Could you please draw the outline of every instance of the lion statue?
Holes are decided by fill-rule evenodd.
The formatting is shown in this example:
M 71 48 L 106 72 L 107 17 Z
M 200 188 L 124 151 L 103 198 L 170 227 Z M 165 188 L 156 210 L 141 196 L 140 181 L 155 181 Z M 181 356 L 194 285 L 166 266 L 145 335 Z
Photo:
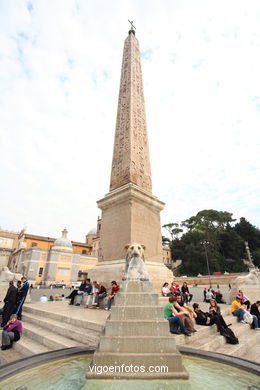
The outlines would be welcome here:
M 134 244 L 129 244 L 125 246 L 126 251 L 126 262 L 125 269 L 123 275 L 122 280 L 135 280 L 148 281 L 149 277 L 147 271 L 146 271 L 144 262 L 145 260 L 144 254 L 145 246 L 137 243 L 132 243 Z
M 13 273 L 7 268 L 9 267 L 2 267 L 2 269 L 0 269 L 0 281 L 3 282 L 7 282 L 11 281 L 20 280 L 18 279 L 22 277 L 20 276 L 22 275 Z
M 239 285 L 260 285 L 260 270 L 257 268 L 253 268 L 255 269 L 251 269 L 249 273 L 245 276 L 241 276 L 237 277 L 234 281 L 234 284 Z

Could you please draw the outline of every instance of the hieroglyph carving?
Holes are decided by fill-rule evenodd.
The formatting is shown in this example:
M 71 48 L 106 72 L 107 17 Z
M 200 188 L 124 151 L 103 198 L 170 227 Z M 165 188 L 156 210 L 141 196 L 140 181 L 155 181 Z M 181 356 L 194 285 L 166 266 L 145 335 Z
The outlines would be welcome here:
M 150 162 L 144 99 L 139 47 L 139 43 L 134 34 L 130 34 L 125 41 L 121 75 L 120 89 L 119 94 L 117 116 L 115 137 L 111 176 L 110 191 L 129 183 L 133 183 L 150 192 L 152 191 Z

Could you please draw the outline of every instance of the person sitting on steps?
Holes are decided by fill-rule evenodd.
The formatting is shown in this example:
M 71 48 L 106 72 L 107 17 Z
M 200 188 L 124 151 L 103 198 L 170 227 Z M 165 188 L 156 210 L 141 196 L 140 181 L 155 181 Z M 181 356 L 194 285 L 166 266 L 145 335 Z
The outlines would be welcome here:
M 226 304 L 226 302 L 223 298 L 223 295 L 219 289 L 215 294 L 216 298 L 215 298 L 217 303 L 222 304 Z
M 193 298 L 193 294 L 191 294 L 188 287 L 187 282 L 183 282 L 183 284 L 181 288 L 181 291 L 184 298 L 184 303 L 188 303 L 191 302 L 192 298 Z
M 79 291 L 81 292 L 77 297 L 76 306 L 80 306 L 81 302 L 82 302 L 83 296 L 87 296 L 87 305 L 89 302 L 89 298 L 91 297 L 92 289 L 92 285 L 89 278 L 87 278 L 85 282 L 84 290 L 83 291 Z
M 217 328 L 217 331 L 221 333 L 222 328 L 226 329 L 228 327 L 223 318 L 222 315 L 216 313 L 216 310 L 213 315 L 213 313 L 203 312 L 200 308 L 198 303 L 194 303 L 193 306 L 195 312 L 197 316 L 195 319 L 197 325 L 210 326 L 214 324 L 216 324 Z
M 255 315 L 257 317 L 258 321 L 258 327 L 260 327 L 260 314 L 259 309 L 260 305 L 260 301 L 256 301 L 255 303 L 251 305 L 250 313 L 251 315 Z
M 247 309 L 248 310 L 249 310 L 251 303 L 248 297 L 244 295 L 243 291 L 241 290 L 239 290 L 237 294 L 237 296 L 240 296 L 241 298 L 241 304 L 245 305 Z
M 112 288 L 108 297 L 107 305 L 105 309 L 106 310 L 111 310 L 111 306 L 114 300 L 114 298 L 117 292 L 119 291 L 120 287 L 117 283 L 116 281 L 112 281 L 111 284 L 111 286 Z
M 2 336 L 2 344 L 1 348 L 2 350 L 6 350 L 11 348 L 14 341 L 18 341 L 20 339 L 23 329 L 21 321 L 17 319 L 17 315 L 16 314 L 12 314 L 9 321 L 7 323 L 4 327 L 3 329 Z
M 95 300 L 93 306 L 91 308 L 99 309 L 99 306 L 100 300 L 104 299 L 107 295 L 107 291 L 106 289 L 103 285 L 99 285 L 99 289 L 97 294 L 95 296 Z
M 178 312 L 174 306 L 174 304 L 177 300 L 177 296 L 173 296 L 169 298 L 169 303 L 167 303 L 164 307 L 164 318 L 169 321 L 170 328 L 170 332 L 174 334 L 180 334 L 182 333 L 187 336 L 191 336 L 191 335 L 188 331 L 182 320 L 186 313 L 187 312 L 183 311 Z
M 90 302 L 92 297 L 92 303 L 91 307 L 93 307 L 95 300 L 95 298 L 99 290 L 100 286 L 97 281 L 93 281 L 92 289 L 91 293 L 87 296 L 87 300 L 86 303 L 85 308 L 89 308 L 90 306 Z
M 192 313 L 192 309 L 189 308 L 187 304 L 184 303 L 184 299 L 181 295 L 177 295 L 176 298 L 177 298 L 176 301 L 173 302 L 174 307 L 177 311 L 178 313 L 183 312 L 186 314 L 182 317 L 182 320 L 189 333 L 193 333 L 197 331 L 194 328 L 193 317 Z M 187 310 L 187 308 L 189 309 L 191 310 Z
M 173 295 L 174 294 L 170 291 L 169 287 L 169 283 L 167 282 L 165 282 L 162 287 L 162 294 L 164 297 L 168 297 Z
M 247 318 L 251 316 L 247 311 L 245 306 L 242 304 L 242 300 L 241 295 L 237 295 L 235 300 L 232 302 L 231 307 L 231 313 L 238 318 L 238 321 L 243 323 L 247 323 Z M 252 318 L 249 319 L 252 320 L 253 326 L 254 329 L 258 331 L 260 330 L 257 317 L 254 315 L 252 315 Z
M 86 280 L 83 280 L 79 288 L 74 289 L 66 298 L 66 299 L 70 299 L 70 301 L 69 305 L 73 305 L 75 297 L 77 296 L 79 291 L 84 291 L 86 283 Z

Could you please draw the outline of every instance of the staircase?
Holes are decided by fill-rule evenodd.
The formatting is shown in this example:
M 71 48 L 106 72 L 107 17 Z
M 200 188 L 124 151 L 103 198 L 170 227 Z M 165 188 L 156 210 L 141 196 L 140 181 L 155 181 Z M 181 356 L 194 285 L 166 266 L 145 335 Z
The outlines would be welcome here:
M 16 344 L 15 342 L 12 350 L 0 352 L 0 364 L 9 361 L 23 357 L 59 349 L 80 346 L 96 349 L 99 343 L 100 337 L 103 332 L 108 313 L 103 310 L 87 310 L 80 307 L 68 306 L 67 302 L 63 302 L 63 307 L 67 309 L 49 311 L 46 306 L 35 304 L 24 305 L 23 312 L 23 322 L 24 332 L 22 337 Z M 227 324 L 232 323 L 231 328 L 239 340 L 239 344 L 235 345 L 227 344 L 224 337 L 217 333 L 215 324 L 210 327 L 195 325 L 197 332 L 190 337 L 186 337 L 182 335 L 173 335 L 169 333 L 170 337 L 175 338 L 177 346 L 184 346 L 238 357 L 260 363 L 260 331 L 251 330 L 249 325 L 237 322 L 236 317 L 232 316 L 228 305 L 221 305 L 222 314 Z M 114 306 L 114 321 L 122 314 Z M 169 299 L 162 297 L 158 299 L 162 307 Z M 149 308 L 143 311 L 143 320 L 147 321 L 146 312 L 149 314 Z M 162 315 L 158 307 L 154 309 L 157 311 L 156 315 L 158 320 Z M 201 308 L 206 311 L 208 308 L 208 304 L 200 303 Z M 134 307 L 131 309 L 134 316 Z M 127 313 L 131 317 L 132 313 Z M 78 315 L 74 315 L 77 311 Z
M 72 318 L 70 314 L 62 314 L 57 311 L 57 313 L 44 310 L 39 306 L 35 307 L 31 305 L 24 306 L 23 311 L 23 335 L 19 341 L 19 342 L 13 344 L 13 349 L 18 353 L 24 356 L 28 356 L 60 349 L 81 346 L 95 349 L 99 343 L 99 339 L 104 327 L 104 325 L 92 322 L 87 319 L 87 311 L 81 307 L 82 313 L 82 318 Z
M 232 324 L 230 327 L 238 338 L 239 340 L 239 344 L 234 345 L 226 343 L 226 339 L 218 333 L 215 325 L 211 326 L 194 325 L 197 332 L 190 337 L 186 337 L 183 335 L 173 335 L 176 339 L 177 346 L 184 346 L 202 350 L 224 354 L 254 361 L 255 362 L 260 363 L 260 331 L 252 330 L 249 325 L 238 322 L 236 317 L 231 314 L 229 307 L 223 305 L 222 314 L 227 324 Z

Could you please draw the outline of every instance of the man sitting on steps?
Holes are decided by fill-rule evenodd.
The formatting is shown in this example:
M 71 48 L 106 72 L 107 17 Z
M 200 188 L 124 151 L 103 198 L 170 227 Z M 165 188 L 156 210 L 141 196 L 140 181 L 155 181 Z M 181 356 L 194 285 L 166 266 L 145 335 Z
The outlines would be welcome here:
M 177 302 L 177 297 L 173 296 L 169 298 L 169 303 L 166 304 L 164 308 L 164 318 L 169 321 L 170 327 L 170 332 L 174 334 L 180 334 L 182 333 L 187 336 L 191 336 L 191 335 L 188 331 L 183 322 L 182 319 L 188 312 L 184 311 L 177 312 L 177 311 L 174 306 L 174 303 Z M 179 330 L 180 327 L 180 332 Z
M 216 324 L 218 333 L 219 332 L 221 332 L 221 329 L 225 329 L 228 327 L 223 318 L 222 315 L 205 312 L 204 312 L 199 308 L 199 304 L 194 302 L 193 307 L 197 317 L 195 318 L 196 324 L 200 325 L 209 326 Z
M 90 279 L 86 279 L 86 281 L 85 286 L 83 291 L 80 292 L 82 293 L 78 295 L 77 298 L 76 306 L 80 306 L 81 302 L 82 302 L 83 296 L 90 296 L 92 292 L 92 284 L 90 283 Z
M 242 299 L 240 295 L 237 295 L 235 300 L 232 302 L 231 307 L 231 311 L 234 316 L 238 317 L 239 322 L 245 323 L 249 323 L 254 322 L 253 323 L 253 327 L 256 331 L 260 330 L 257 317 L 254 315 L 252 315 L 252 317 L 251 322 L 249 322 L 250 320 L 250 313 L 248 313 L 245 307 L 242 303 Z

